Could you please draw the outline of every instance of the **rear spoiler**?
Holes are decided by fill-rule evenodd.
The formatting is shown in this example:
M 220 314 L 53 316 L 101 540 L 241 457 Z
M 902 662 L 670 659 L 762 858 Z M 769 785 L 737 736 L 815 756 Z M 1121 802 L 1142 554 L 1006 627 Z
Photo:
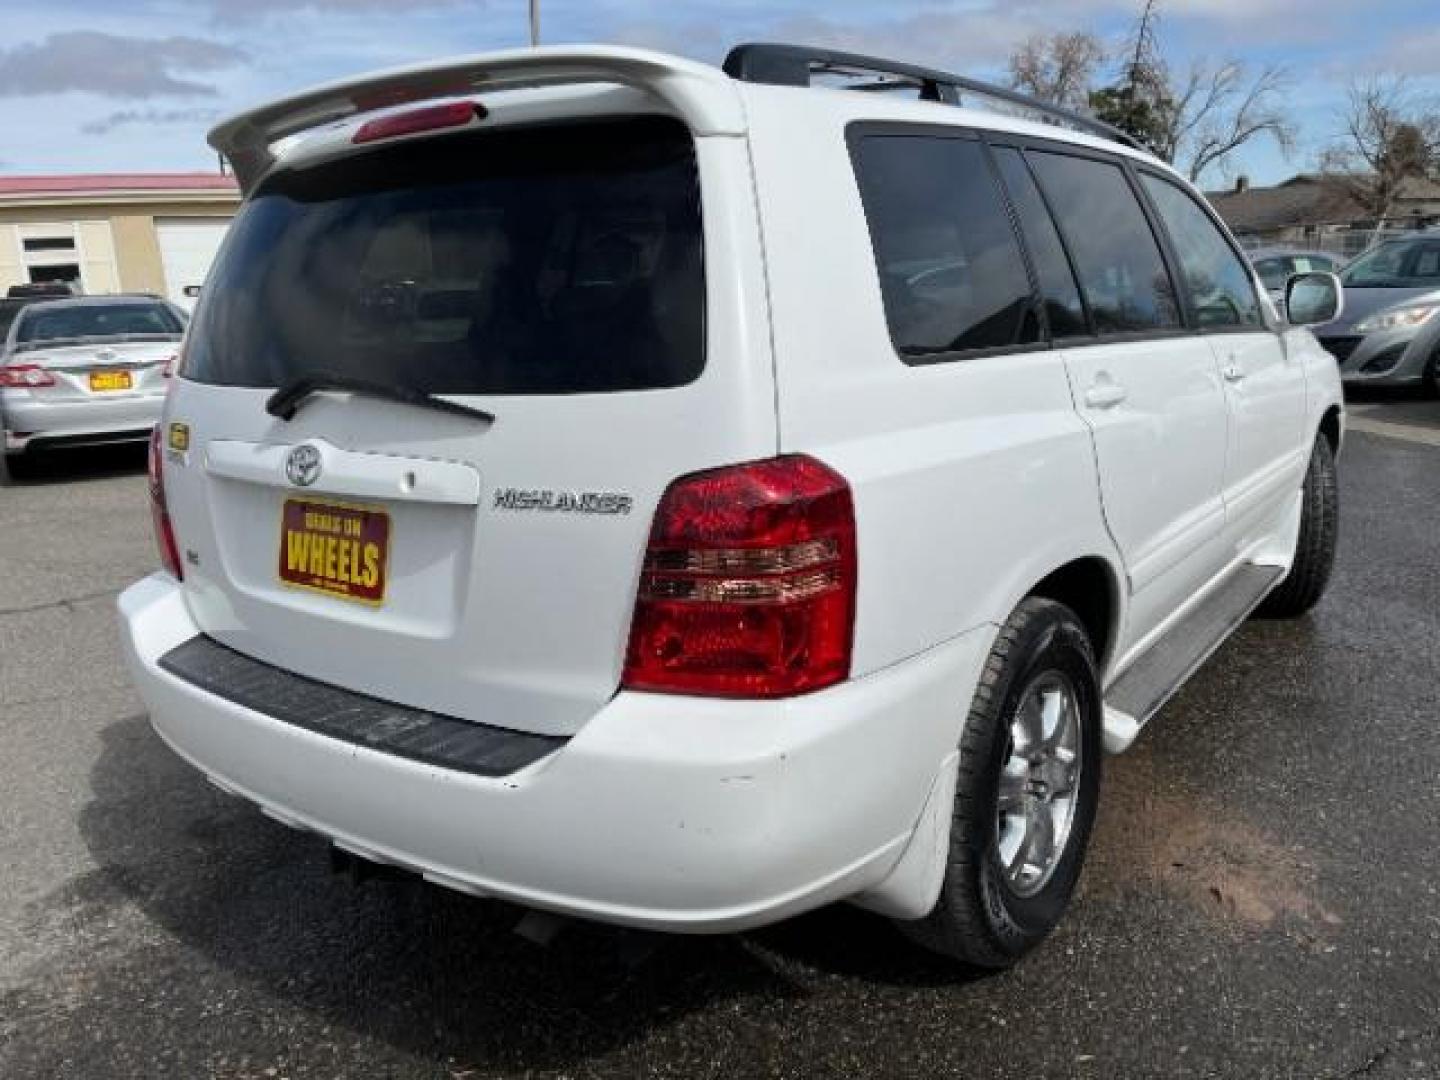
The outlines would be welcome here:
M 718 69 L 647 50 L 598 46 L 576 47 L 563 46 L 502 51 L 392 69 L 315 88 L 221 121 L 209 134 L 208 143 L 229 161 L 243 192 L 248 194 L 277 159 L 271 148 L 280 139 L 367 112 L 413 102 L 512 89 L 572 84 L 607 83 L 636 87 L 652 93 L 682 117 L 697 135 L 743 135 L 744 113 L 732 80 Z

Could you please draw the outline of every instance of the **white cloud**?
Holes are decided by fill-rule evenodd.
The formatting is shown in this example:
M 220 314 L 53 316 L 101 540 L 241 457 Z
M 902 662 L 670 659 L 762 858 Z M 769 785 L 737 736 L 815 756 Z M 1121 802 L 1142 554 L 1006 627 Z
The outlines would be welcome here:
M 81 124 L 80 130 L 86 134 L 95 135 L 104 135 L 120 127 L 136 125 L 150 126 L 184 124 L 207 124 L 217 120 L 220 110 L 199 108 L 167 109 L 152 109 L 130 109 L 115 111 L 104 117 Z
M 239 65 L 247 55 L 235 46 L 191 36 L 149 38 L 82 30 L 51 34 L 38 43 L 22 44 L 0 52 L 0 96 L 32 96 L 77 90 L 120 99 L 211 96 L 216 92 L 212 84 L 181 76 L 219 71 Z

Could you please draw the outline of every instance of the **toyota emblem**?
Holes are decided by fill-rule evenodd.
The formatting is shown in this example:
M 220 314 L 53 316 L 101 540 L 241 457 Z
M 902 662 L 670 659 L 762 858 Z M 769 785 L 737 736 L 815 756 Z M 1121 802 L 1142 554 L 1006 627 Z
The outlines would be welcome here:
M 321 456 L 319 450 L 313 445 L 303 444 L 293 448 L 287 456 L 285 466 L 286 475 L 292 484 L 299 487 L 308 487 L 318 479 L 322 470 Z

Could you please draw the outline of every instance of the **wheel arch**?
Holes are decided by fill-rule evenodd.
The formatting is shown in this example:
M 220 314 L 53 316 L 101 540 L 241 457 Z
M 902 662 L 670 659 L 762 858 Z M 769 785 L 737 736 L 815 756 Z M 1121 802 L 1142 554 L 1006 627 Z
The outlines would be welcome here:
M 1341 407 L 1337 404 L 1332 404 L 1326 410 L 1319 423 L 1319 431 L 1327 440 L 1333 453 L 1338 455 L 1340 451 L 1343 433 L 1341 418 Z
M 1076 558 L 1056 568 L 1039 580 L 1026 592 L 1025 596 L 1039 596 L 1064 604 L 1074 612 L 1084 626 L 1095 650 L 1097 669 L 1102 678 L 1116 646 L 1122 611 L 1121 577 L 1110 562 L 1101 555 L 1089 555 Z

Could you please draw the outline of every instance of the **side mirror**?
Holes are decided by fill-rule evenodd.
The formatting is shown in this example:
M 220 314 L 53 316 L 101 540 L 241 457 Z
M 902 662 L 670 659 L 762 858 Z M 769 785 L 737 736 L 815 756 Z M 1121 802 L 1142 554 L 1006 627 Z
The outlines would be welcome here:
M 197 285 L 187 285 L 182 288 L 182 294 L 188 298 L 197 298 L 201 292 L 201 286 Z
M 1284 310 L 1290 324 L 1300 326 L 1313 326 L 1330 322 L 1339 318 L 1343 310 L 1343 290 L 1338 276 L 1332 273 L 1311 272 L 1293 275 L 1286 281 Z

